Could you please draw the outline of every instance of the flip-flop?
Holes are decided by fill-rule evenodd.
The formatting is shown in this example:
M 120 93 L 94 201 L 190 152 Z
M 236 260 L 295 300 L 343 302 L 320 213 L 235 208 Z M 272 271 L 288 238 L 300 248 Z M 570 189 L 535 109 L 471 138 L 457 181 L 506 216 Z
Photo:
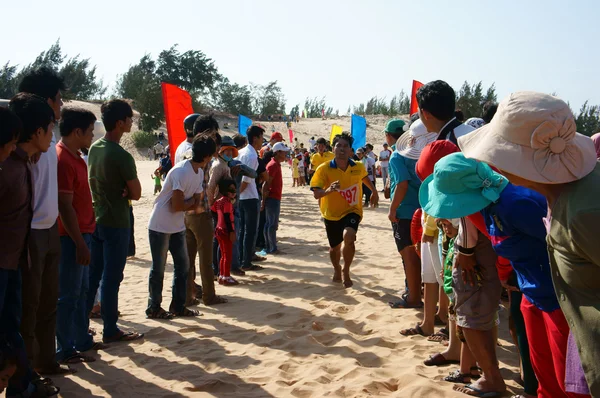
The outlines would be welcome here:
M 406 298 L 403 297 L 396 301 L 391 301 L 387 303 L 390 307 L 395 309 L 402 308 L 410 309 L 411 308 L 421 308 L 423 307 L 423 303 L 421 301 L 419 305 L 413 306 L 415 305 L 409 305 L 406 299 Z
M 136 340 L 140 339 L 144 337 L 143 333 L 119 331 L 115 336 L 109 337 L 103 337 L 103 343 L 123 342 L 127 342 Z
M 425 360 L 424 363 L 425 366 L 443 366 L 451 364 L 458 364 L 461 362 L 458 360 L 450 360 L 446 359 L 444 355 L 440 353 L 437 353 L 429 357 L 429 359 Z
M 173 312 L 174 316 L 179 317 L 194 317 L 199 316 L 202 314 L 197 310 L 192 310 L 185 307 L 180 311 L 176 312 Z
M 38 374 L 43 375 L 55 376 L 60 375 L 64 375 L 73 374 L 77 372 L 77 370 L 66 365 L 56 363 L 56 365 L 51 369 L 35 369 Z
M 80 353 L 82 352 L 78 352 L 62 360 L 61 363 L 68 365 L 71 364 L 85 363 L 94 362 L 96 361 L 96 358 Z
M 420 325 L 418 324 L 413 328 L 405 329 L 400 331 L 400 334 L 404 336 L 411 336 L 420 335 L 426 337 L 430 336 L 426 334 L 425 334 Z
M 447 324 L 447 322 L 444 322 L 436 313 L 435 318 L 435 325 L 440 326 L 446 326 Z
M 504 393 L 491 391 L 489 392 L 485 392 L 469 384 L 465 386 L 455 385 L 453 388 L 454 391 L 461 392 L 467 395 L 482 398 L 490 398 L 499 397 Z

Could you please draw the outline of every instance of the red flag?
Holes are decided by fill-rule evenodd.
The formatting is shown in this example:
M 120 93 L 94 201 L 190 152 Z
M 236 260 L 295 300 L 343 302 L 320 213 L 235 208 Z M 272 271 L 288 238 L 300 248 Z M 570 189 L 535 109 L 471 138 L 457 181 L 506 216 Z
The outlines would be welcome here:
M 416 97 L 416 94 L 418 90 L 422 85 L 423 87 L 423 83 L 419 82 L 420 81 L 413 80 L 412 87 L 411 99 L 410 108 L 410 116 L 418 111 L 418 105 Z
M 186 91 L 174 85 L 162 82 L 161 84 L 168 139 L 172 162 L 175 162 L 175 152 L 177 148 L 187 137 L 184 129 L 183 122 L 186 117 L 194 112 L 192 106 L 192 100 L 190 94 Z
M 288 130 L 289 134 L 290 145 L 292 145 L 294 137 L 294 133 L 293 133 L 292 129 L 290 129 Z

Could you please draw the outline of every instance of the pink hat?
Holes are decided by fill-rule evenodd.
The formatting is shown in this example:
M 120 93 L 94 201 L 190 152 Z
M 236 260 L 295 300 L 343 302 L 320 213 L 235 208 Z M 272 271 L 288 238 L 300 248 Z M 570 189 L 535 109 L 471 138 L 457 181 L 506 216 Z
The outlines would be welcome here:
M 458 139 L 458 143 L 465 156 L 488 163 L 502 170 L 530 181 L 548 184 L 560 184 L 579 180 L 591 172 L 596 166 L 596 155 L 594 145 L 591 139 L 576 132 L 575 119 L 568 105 L 563 101 L 551 95 L 533 92 L 517 92 L 510 95 L 500 103 L 496 114 L 490 123 Z

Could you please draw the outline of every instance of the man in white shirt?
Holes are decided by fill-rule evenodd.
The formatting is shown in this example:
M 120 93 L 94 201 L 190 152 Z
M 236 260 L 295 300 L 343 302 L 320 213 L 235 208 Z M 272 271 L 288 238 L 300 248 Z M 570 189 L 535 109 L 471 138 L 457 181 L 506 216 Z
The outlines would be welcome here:
M 187 116 L 184 120 L 184 129 L 186 133 L 186 139 L 178 146 L 176 150 L 173 164 L 175 165 L 185 159 L 185 154 L 191 151 L 192 147 L 192 143 L 194 138 L 194 129 L 193 129 L 195 121 L 201 116 L 197 113 L 194 113 Z
M 57 170 L 58 160 L 55 146 L 57 133 L 53 133 L 52 141 L 49 150 L 41 155 L 38 161 L 32 165 L 33 201 L 33 216 L 29 238 L 29 267 L 22 269 L 23 286 L 21 334 L 25 342 L 28 357 L 33 366 L 40 374 L 53 375 L 73 372 L 66 366 L 60 366 L 56 360 L 56 313 L 59 282 L 60 239 L 58 227 L 58 193 Z M 45 99 L 54 111 L 57 127 L 63 102 L 61 92 L 65 87 L 62 78 L 50 68 L 43 67 L 32 71 L 25 76 L 19 86 L 19 91 L 37 95 Z
M 157 142 L 153 148 L 155 153 L 156 158 L 160 158 L 163 153 L 165 152 L 164 147 L 160 142 Z
M 419 115 L 420 119 L 427 129 L 428 132 L 438 132 L 438 140 L 447 140 L 458 146 L 457 139 L 462 136 L 474 131 L 473 127 L 462 123 L 456 119 L 455 114 L 456 98 L 455 93 L 451 86 L 445 82 L 440 80 L 436 80 L 428 83 L 421 87 L 417 92 L 416 96 L 419 107 Z
M 375 163 L 376 163 L 374 159 L 366 155 L 366 151 L 362 148 L 359 148 L 355 151 L 358 158 L 363 164 L 368 174 L 369 179 L 373 184 L 375 188 L 374 180 L 375 182 Z M 364 207 L 368 207 L 370 202 L 371 196 L 373 192 L 366 186 L 368 185 L 363 184 L 363 191 L 365 198 Z
M 384 150 L 380 152 L 379 159 L 382 177 L 384 188 L 386 187 L 387 180 L 389 173 L 389 159 L 391 155 L 391 152 L 387 143 L 384 143 L 383 146 Z
M 239 198 L 240 226 L 238 233 L 240 263 L 242 267 L 242 271 L 251 271 L 263 269 L 262 267 L 254 265 L 250 262 L 255 252 L 255 247 L 258 230 L 260 210 L 260 202 L 257 187 L 254 179 L 244 175 L 242 179 Z M 264 131 L 263 127 L 255 126 L 250 126 L 247 131 L 248 145 L 240 151 L 237 160 L 253 170 L 258 170 L 258 152 L 262 146 Z
M 315 147 L 316 143 L 316 141 L 314 137 L 315 136 L 311 137 L 308 141 L 310 149 L 310 151 L 313 151 Z
M 161 192 L 155 201 L 149 220 L 149 239 L 152 258 L 152 264 L 149 277 L 149 298 L 146 312 L 147 318 L 158 319 L 170 319 L 174 316 L 190 317 L 199 315 L 198 311 L 185 308 L 187 279 L 190 265 L 186 244 L 186 230 L 184 212 L 197 209 L 201 205 L 202 199 L 204 175 L 203 169 L 212 157 L 216 150 L 216 142 L 209 137 L 205 136 L 198 136 L 193 139 L 192 146 L 192 158 L 179 163 L 168 174 Z M 172 294 L 172 301 L 168 312 L 161 307 L 162 293 L 167 250 L 172 254 L 174 266 L 174 272 Z

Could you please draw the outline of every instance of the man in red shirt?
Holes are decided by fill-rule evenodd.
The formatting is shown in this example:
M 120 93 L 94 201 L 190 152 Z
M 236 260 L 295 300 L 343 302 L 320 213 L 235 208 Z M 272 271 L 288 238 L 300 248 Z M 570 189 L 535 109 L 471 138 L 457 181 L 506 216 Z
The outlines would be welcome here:
M 276 232 L 278 228 L 283 185 L 282 172 L 280 163 L 285 161 L 288 153 L 290 150 L 284 143 L 279 142 L 273 145 L 273 157 L 266 167 L 269 176 L 268 180 L 264 183 L 262 191 L 262 202 L 261 209 L 265 209 L 266 217 L 264 231 L 266 250 L 267 254 L 284 254 L 277 249 Z
M 91 241 L 96 225 L 89 182 L 87 165 L 81 156 L 80 150 L 89 148 L 92 142 L 95 116 L 92 112 L 78 108 L 63 108 L 59 127 L 62 138 L 56 146 L 58 162 L 58 178 L 59 228 L 61 251 L 59 267 L 59 297 L 57 307 L 57 359 L 67 364 L 96 361 L 93 357 L 81 353 L 94 348 L 93 338 L 89 331 L 89 319 L 86 309 L 86 303 L 89 285 L 89 267 L 91 255 Z

